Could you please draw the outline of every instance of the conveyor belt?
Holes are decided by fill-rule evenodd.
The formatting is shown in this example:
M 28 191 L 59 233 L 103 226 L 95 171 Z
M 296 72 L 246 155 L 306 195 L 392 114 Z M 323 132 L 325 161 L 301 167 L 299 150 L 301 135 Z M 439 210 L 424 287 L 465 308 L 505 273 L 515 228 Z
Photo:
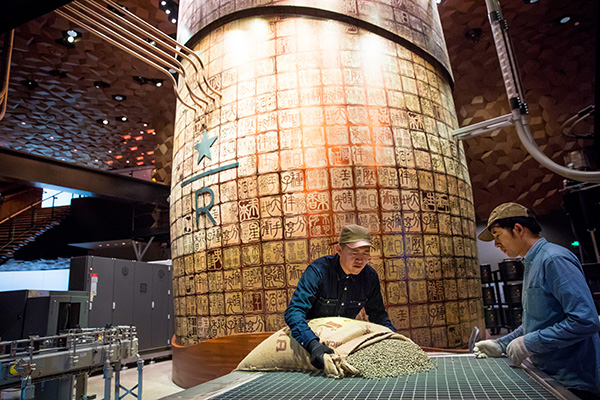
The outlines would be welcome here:
M 225 400 L 277 400 L 340 399 L 349 400 L 372 399 L 424 399 L 431 400 L 454 399 L 486 399 L 490 400 L 519 399 L 555 399 L 557 398 L 522 369 L 510 367 L 507 359 L 503 358 L 476 359 L 471 356 L 445 356 L 435 358 L 439 367 L 427 373 L 421 373 L 405 377 L 379 379 L 347 378 L 338 380 L 303 373 L 281 372 L 270 372 L 210 399 Z

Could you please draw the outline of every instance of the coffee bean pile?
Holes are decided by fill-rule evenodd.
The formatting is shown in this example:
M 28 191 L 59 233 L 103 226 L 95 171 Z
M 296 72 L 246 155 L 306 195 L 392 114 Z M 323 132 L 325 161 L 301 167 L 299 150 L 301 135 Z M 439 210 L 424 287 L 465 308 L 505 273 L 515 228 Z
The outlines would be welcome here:
M 359 370 L 363 378 L 380 378 L 410 375 L 420 372 L 426 372 L 436 367 L 435 363 L 428 356 L 417 344 L 408 341 L 393 339 L 384 339 L 348 355 L 347 362 Z

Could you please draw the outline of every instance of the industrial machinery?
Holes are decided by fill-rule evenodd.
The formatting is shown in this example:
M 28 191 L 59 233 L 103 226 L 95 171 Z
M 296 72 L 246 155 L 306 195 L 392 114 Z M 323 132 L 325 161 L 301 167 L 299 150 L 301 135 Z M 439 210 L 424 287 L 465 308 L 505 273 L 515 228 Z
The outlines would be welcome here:
M 127 326 L 118 326 L 99 329 L 76 329 L 67 331 L 67 333 L 43 337 L 33 336 L 27 339 L 0 342 L 0 391 L 5 393 L 16 388 L 20 391 L 20 400 L 34 399 L 39 400 L 71 399 L 86 400 L 87 380 L 89 373 L 95 370 L 104 369 L 104 400 L 111 400 L 113 370 L 115 374 L 115 382 L 114 389 L 115 399 L 121 399 L 120 390 L 124 389 L 127 395 L 137 389 L 138 394 L 137 398 L 141 400 L 143 362 L 138 356 L 138 341 L 135 327 Z M 122 362 L 128 359 L 137 359 L 138 373 L 138 384 L 131 389 L 126 389 L 120 385 L 119 374 Z

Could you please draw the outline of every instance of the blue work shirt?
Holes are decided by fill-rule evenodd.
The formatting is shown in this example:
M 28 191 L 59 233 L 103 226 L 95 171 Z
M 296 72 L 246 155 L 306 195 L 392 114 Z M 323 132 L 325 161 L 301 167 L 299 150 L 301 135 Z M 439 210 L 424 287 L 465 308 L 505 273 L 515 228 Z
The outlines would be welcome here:
M 321 257 L 310 264 L 301 276 L 297 287 L 285 312 L 285 320 L 291 330 L 292 336 L 306 349 L 311 340 L 318 338 L 308 325 L 307 321 L 314 318 L 336 316 L 355 318 L 364 306 L 369 321 L 388 327 L 395 332 L 384 306 L 377 273 L 368 263 L 358 275 L 347 275 L 343 270 L 340 264 L 340 258 L 338 254 Z
M 563 247 L 550 243 L 542 237 L 531 248 L 524 257 L 524 272 L 522 298 L 523 311 L 522 324 L 514 331 L 498 340 L 503 349 L 516 337 L 523 335 L 526 348 L 532 353 L 530 358 L 534 365 L 552 377 L 567 388 L 588 391 L 600 395 L 600 324 L 597 312 L 580 263 L 574 254 Z

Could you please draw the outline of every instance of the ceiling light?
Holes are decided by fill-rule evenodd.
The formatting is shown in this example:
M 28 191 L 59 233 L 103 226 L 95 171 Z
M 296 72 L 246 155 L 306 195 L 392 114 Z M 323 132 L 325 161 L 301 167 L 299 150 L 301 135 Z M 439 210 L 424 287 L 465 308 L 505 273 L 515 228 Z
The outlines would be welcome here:
M 128 120 L 129 119 L 125 116 L 119 116 L 114 118 L 119 122 L 127 122 Z
M 473 28 L 471 29 L 470 29 L 465 32 L 465 36 L 466 38 L 471 40 L 474 44 L 478 43 L 481 37 L 482 31 L 480 28 Z
M 136 141 L 139 141 L 143 139 L 143 137 L 142 136 L 138 136 L 134 138 Z
M 139 148 L 136 146 L 132 146 L 134 147 L 130 147 L 130 148 L 131 151 L 135 151 Z
M 126 95 L 118 94 L 114 94 L 116 95 L 112 95 L 112 98 L 117 101 L 122 101 L 126 100 L 127 96 Z
M 26 125 L 26 122 L 22 121 L 21 124 L 22 125 Z
M 170 9 L 166 9 L 165 12 L 167 15 L 171 14 L 171 10 Z
M 143 123 L 143 127 L 147 127 L 149 125 L 147 123 Z
M 538 0 L 523 0 L 524 3 L 529 4 L 533 4 L 538 2 Z
M 27 80 L 22 80 L 21 83 L 30 90 L 34 90 L 35 88 L 39 87 L 38 83 L 36 81 L 29 79 Z
M 151 79 L 151 82 L 157 87 L 161 87 L 163 84 L 163 79 Z
M 177 21 L 176 18 L 172 18 L 174 19 L 171 19 L 171 21 L 174 25 Z
M 127 134 L 129 135 L 123 135 L 123 139 L 127 140 L 130 139 L 131 139 L 131 135 Z
M 148 79 L 144 77 L 140 76 L 135 76 L 131 78 L 136 82 L 141 85 L 148 83 Z
M 109 123 L 109 121 L 105 118 L 101 119 L 98 119 L 97 122 L 103 125 L 108 125 Z
M 56 42 L 70 48 L 74 48 L 74 43 L 80 41 L 82 36 L 82 34 L 76 30 L 70 29 L 71 30 L 62 31 L 62 36 L 61 38 L 56 40 Z
M 567 16 L 563 17 L 558 21 L 562 24 L 564 24 L 570 21 L 571 19 L 571 17 Z
M 106 82 L 102 81 L 96 81 L 92 84 L 98 89 L 106 88 L 110 87 L 110 84 Z
M 163 6 L 164 6 L 168 3 L 164 0 L 162 0 L 160 4 Z

